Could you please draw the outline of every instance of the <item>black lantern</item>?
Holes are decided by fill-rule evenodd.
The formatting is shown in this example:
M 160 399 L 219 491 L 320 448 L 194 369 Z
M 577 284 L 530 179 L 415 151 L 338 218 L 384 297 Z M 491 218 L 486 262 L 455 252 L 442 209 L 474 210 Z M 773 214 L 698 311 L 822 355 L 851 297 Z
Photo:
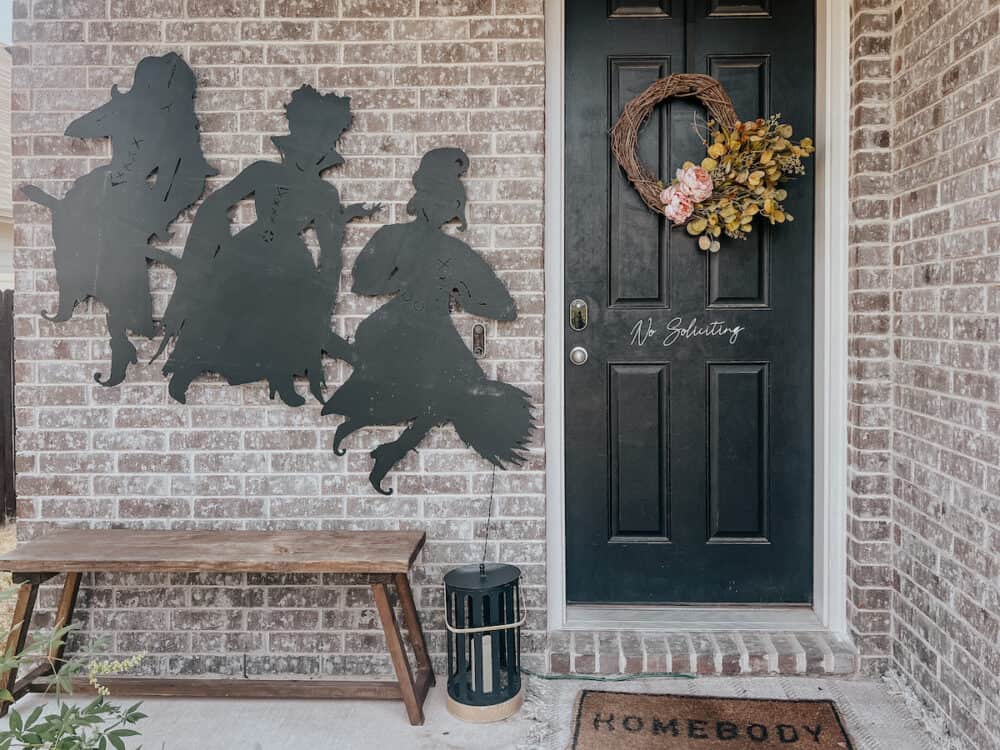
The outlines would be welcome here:
M 492 563 L 457 567 L 445 576 L 446 613 L 448 666 L 448 708 L 450 713 L 466 721 L 485 722 L 500 720 L 515 713 L 524 702 L 520 672 L 520 629 L 525 620 L 519 589 L 520 569 L 511 565 Z

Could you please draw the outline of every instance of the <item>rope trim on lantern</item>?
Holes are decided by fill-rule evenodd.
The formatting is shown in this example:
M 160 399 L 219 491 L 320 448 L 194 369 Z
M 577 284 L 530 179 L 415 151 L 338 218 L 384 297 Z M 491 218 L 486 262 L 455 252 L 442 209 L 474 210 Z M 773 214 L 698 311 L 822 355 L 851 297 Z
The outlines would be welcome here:
M 740 120 L 728 95 L 719 81 L 709 76 L 700 74 L 676 74 L 659 79 L 625 105 L 621 114 L 610 132 L 611 149 L 618 163 L 647 206 L 656 213 L 662 214 L 664 205 L 660 198 L 663 184 L 645 165 L 638 156 L 638 140 L 640 131 L 656 106 L 672 97 L 684 98 L 691 97 L 698 99 L 704 106 L 713 120 L 724 129 L 733 131 Z
M 451 633 L 458 634 L 472 634 L 513 629 L 518 628 L 524 625 L 526 621 L 526 613 L 520 620 L 514 623 L 509 623 L 500 625 L 465 628 L 457 628 L 453 626 L 446 620 L 446 627 Z

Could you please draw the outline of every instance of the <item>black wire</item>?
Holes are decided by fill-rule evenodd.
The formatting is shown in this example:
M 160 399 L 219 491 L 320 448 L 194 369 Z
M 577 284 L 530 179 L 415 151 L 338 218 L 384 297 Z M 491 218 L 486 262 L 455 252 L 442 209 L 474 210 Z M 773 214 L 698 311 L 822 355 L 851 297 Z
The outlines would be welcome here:
M 488 515 L 485 533 L 484 544 L 481 564 L 485 563 L 489 538 L 494 500 L 495 479 L 496 473 L 496 467 L 494 464 L 492 472 L 489 507 L 488 508 Z

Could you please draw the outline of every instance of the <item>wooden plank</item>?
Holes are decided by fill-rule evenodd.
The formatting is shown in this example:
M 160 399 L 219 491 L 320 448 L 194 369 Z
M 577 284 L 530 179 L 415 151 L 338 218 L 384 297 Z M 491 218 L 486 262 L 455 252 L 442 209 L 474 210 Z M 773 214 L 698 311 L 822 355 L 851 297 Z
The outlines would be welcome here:
M 407 573 L 424 543 L 425 533 L 418 531 L 170 531 L 115 529 L 105 530 L 63 529 L 54 531 L 40 538 L 21 542 L 16 549 L 0 557 L 0 570 L 15 572 L 35 572 L 53 570 L 64 572 L 134 572 L 387 573 Z
M 14 520 L 16 513 L 14 446 L 15 419 L 14 414 L 14 339 L 13 316 L 13 290 L 4 290 L 0 295 L 0 523 Z
M 372 680 L 316 680 L 173 678 L 167 677 L 145 678 L 123 677 L 107 677 L 100 680 L 115 696 L 245 698 L 360 699 L 399 700 L 401 696 L 398 684 L 392 681 Z M 97 690 L 84 678 L 75 678 L 72 683 L 74 693 L 93 694 Z M 49 686 L 49 680 L 34 683 L 30 688 L 30 692 L 45 692 Z
M 53 663 L 46 661 L 35 666 L 26 674 L 18 679 L 10 691 L 14 698 L 18 699 L 28 692 L 32 692 L 32 688 L 36 681 L 53 673 Z
M 376 583 L 371 586 L 390 654 L 398 680 L 400 693 L 412 725 L 423 725 L 424 719 L 421 702 L 417 697 L 410 667 L 392 606 L 389 601 L 386 584 Z
M 20 585 L 8 635 L 4 653 L 8 658 L 23 652 L 38 592 L 38 585 L 30 583 Z M 13 694 L 14 689 L 17 682 L 18 669 L 16 667 L 0 674 L 0 686 Z M 5 716 L 10 704 L 4 700 L 0 705 L 0 716 Z
M 71 624 L 77 600 L 82 574 L 78 572 L 72 572 L 67 574 L 61 594 L 56 616 L 55 630 L 61 629 Z M 61 662 L 67 645 L 67 638 L 63 638 L 60 644 L 51 647 L 48 656 L 49 662 L 55 664 Z
M 418 705 L 422 706 L 430 689 L 435 683 L 433 672 L 430 670 L 420 670 L 414 682 L 414 689 L 416 698 Z
M 429 685 L 435 685 L 434 674 L 423 631 L 415 604 L 407 575 L 403 574 L 396 574 L 395 579 L 400 606 L 413 649 L 418 672 L 429 672 Z

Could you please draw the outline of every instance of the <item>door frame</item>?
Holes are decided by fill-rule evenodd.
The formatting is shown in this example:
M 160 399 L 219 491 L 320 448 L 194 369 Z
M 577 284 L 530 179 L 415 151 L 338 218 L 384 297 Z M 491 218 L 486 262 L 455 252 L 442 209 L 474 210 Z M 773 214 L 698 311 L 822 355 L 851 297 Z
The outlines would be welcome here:
M 545 0 L 546 99 L 544 260 L 545 264 L 545 409 L 547 584 L 548 630 L 639 629 L 650 630 L 731 629 L 778 630 L 821 629 L 848 636 L 846 555 L 847 535 L 848 241 L 849 196 L 850 22 L 848 5 L 837 0 L 816 0 L 816 170 L 814 376 L 814 564 L 812 608 L 724 606 L 701 607 L 658 605 L 637 607 L 566 605 L 566 585 L 564 391 L 564 346 L 565 316 L 564 273 L 565 5 L 569 0 Z

